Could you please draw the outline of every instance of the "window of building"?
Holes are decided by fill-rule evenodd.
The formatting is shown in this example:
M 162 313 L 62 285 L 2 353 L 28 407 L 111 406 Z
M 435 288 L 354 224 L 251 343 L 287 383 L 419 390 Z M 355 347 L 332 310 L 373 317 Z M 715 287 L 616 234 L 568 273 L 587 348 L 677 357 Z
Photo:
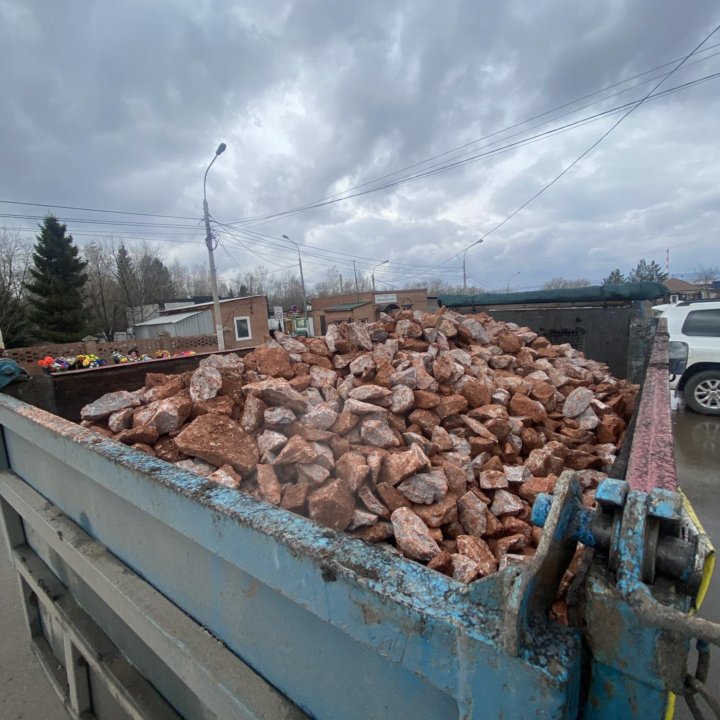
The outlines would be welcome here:
M 234 317 L 235 333 L 237 341 L 252 339 L 250 318 L 247 315 L 242 317 Z
M 688 313 L 682 328 L 682 333 L 689 336 L 720 337 L 720 310 L 716 309 L 706 309 L 704 310 L 695 310 Z

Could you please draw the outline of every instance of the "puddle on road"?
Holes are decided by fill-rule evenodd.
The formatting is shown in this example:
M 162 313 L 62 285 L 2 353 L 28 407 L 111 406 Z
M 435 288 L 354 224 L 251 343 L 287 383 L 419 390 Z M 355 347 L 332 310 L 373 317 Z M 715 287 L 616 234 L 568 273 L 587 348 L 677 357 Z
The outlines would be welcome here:
M 673 413 L 672 420 L 678 478 L 682 485 L 686 484 L 690 481 L 708 482 L 713 476 L 717 482 L 720 471 L 720 416 L 700 415 L 688 410 Z

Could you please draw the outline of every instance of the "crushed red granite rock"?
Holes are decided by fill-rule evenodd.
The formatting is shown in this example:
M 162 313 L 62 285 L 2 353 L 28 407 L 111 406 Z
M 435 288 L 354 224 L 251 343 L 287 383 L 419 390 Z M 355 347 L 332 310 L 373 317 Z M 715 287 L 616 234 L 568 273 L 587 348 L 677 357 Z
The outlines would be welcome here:
M 110 393 L 81 409 L 82 425 L 201 476 L 203 481 L 234 489 L 428 565 L 433 570 L 466 583 L 527 560 L 537 549 L 542 531 L 529 525 L 530 507 L 540 492 L 552 493 L 561 471 L 575 470 L 584 489 L 583 502 L 592 507 L 595 490 L 612 465 L 635 406 L 637 387 L 611 376 L 606 365 L 587 359 L 568 344 L 554 345 L 528 328 L 495 320 L 483 313 L 467 316 L 444 310 L 431 314 L 404 309 L 392 316 L 382 313 L 377 323 L 332 325 L 324 337 L 292 338 L 280 333 L 242 358 L 232 354 L 205 357 L 196 371 L 179 375 L 148 373 L 143 389 Z

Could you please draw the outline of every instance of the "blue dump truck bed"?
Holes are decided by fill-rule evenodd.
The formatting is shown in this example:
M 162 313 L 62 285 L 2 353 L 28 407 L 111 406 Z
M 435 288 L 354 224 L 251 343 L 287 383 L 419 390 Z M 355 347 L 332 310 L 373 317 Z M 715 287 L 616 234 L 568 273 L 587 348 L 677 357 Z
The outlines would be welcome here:
M 465 585 L 413 562 L 174 467 L 14 399 L 0 395 L 0 508 L 34 647 L 73 717 L 186 718 L 452 719 L 491 718 L 662 718 L 668 709 L 668 691 L 684 691 L 689 640 L 712 631 L 691 623 L 689 612 L 707 574 L 711 549 L 672 487 L 635 488 L 631 479 L 615 479 L 599 492 L 602 513 L 583 509 L 574 473 L 564 473 L 553 498 L 537 503 L 536 521 L 546 527 L 534 559 Z M 585 631 L 550 621 L 549 609 L 579 540 L 597 549 L 582 586 Z M 650 464 L 663 435 L 641 449 Z M 657 412 L 656 399 L 643 397 L 641 412 Z M 628 472 L 644 475 L 631 456 Z M 668 480 L 657 468 L 649 476 Z

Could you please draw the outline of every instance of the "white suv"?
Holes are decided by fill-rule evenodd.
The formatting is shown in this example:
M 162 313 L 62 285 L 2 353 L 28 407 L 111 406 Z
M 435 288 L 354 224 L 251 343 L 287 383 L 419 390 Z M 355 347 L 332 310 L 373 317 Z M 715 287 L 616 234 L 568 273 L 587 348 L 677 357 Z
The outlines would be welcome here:
M 701 414 L 720 415 L 720 301 L 684 301 L 663 310 L 661 316 L 667 319 L 670 344 L 670 384 L 671 390 L 683 395 L 686 403 L 692 410 Z

